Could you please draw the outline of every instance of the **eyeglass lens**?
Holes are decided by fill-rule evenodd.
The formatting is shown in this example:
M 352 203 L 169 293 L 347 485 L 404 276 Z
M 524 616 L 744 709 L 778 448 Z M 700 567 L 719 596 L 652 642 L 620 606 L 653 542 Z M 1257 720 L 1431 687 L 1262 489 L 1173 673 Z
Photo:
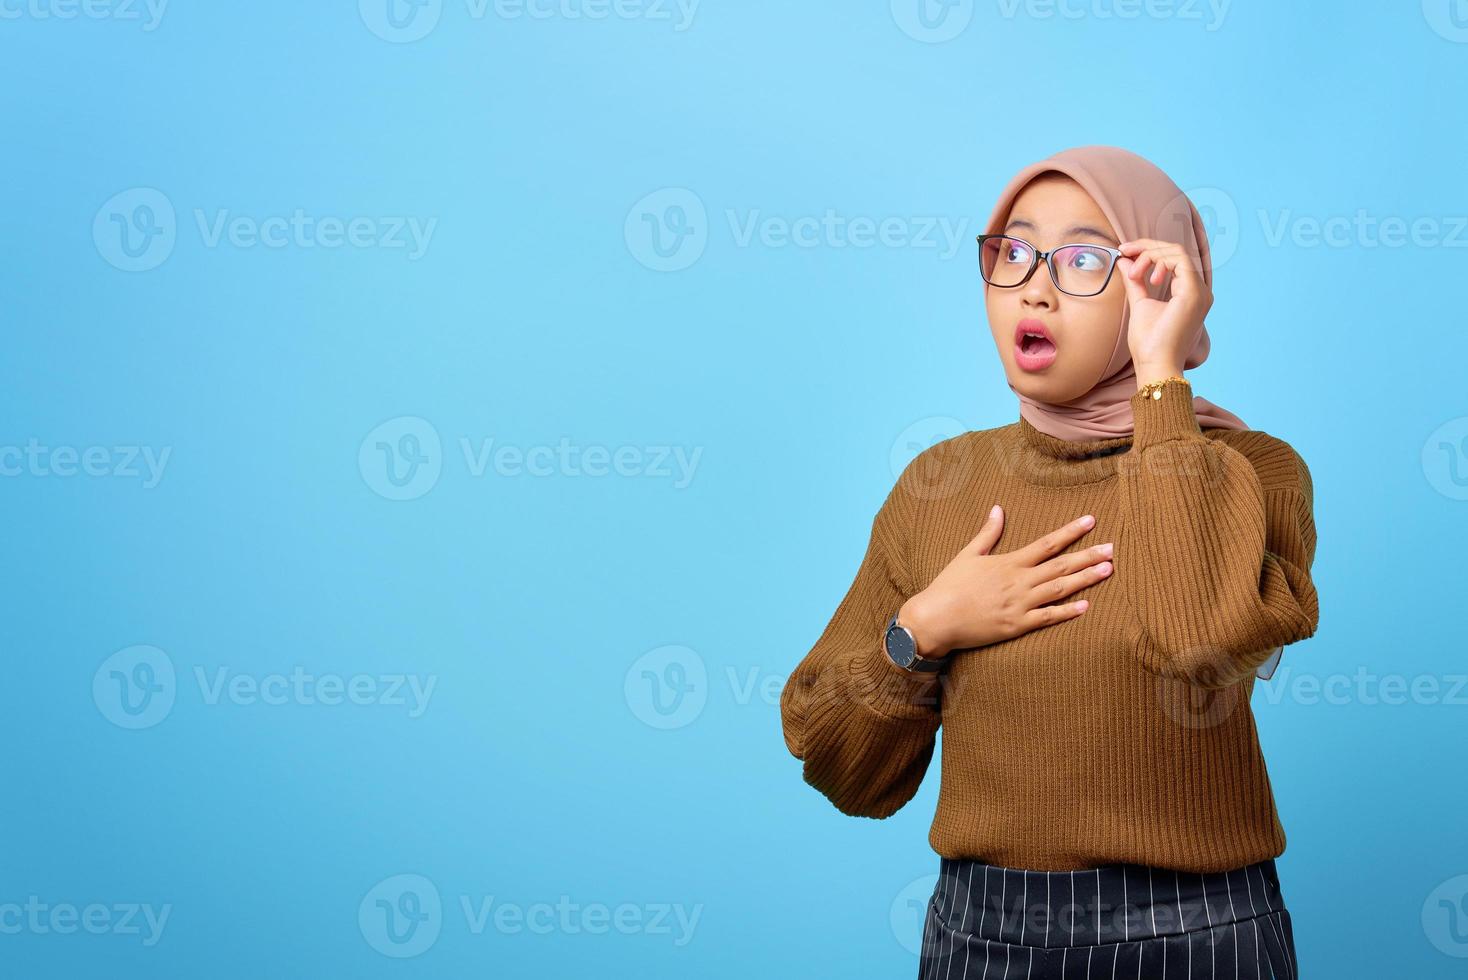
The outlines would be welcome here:
M 1065 292 L 1077 295 L 1092 295 L 1101 291 L 1106 282 L 1114 257 L 1103 249 L 1082 244 L 1064 246 L 1053 253 L 1051 260 L 1057 287 Z M 1023 240 L 1002 236 L 983 239 L 980 254 L 981 270 L 985 279 L 993 285 L 1004 287 L 1017 285 L 1025 276 L 1035 259 L 1035 251 Z

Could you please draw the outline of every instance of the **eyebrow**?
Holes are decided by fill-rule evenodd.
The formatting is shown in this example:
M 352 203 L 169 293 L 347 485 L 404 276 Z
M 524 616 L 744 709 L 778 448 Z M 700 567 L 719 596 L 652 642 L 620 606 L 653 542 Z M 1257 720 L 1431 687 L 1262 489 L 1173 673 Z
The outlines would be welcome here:
M 1119 244 L 1118 240 L 1110 234 L 1094 227 L 1077 225 L 1068 229 L 1063 233 L 1065 236 L 1088 235 L 1110 241 Z M 1005 229 L 1006 232 L 1017 227 L 1022 227 L 1034 230 L 1039 230 L 1033 223 L 1023 219 L 1016 219 L 1009 222 Z

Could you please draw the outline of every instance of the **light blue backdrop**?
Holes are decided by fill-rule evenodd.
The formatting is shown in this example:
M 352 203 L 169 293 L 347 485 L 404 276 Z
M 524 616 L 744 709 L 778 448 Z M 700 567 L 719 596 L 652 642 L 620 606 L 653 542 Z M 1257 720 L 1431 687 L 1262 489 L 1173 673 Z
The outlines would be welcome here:
M 1317 4 L 1003 0 L 938 4 L 544 0 L 215 4 L 129 0 L 0 1 L 0 98 L 4 135 L 0 492 L 7 518 L 0 974 L 17 977 L 914 976 L 922 896 L 938 866 L 925 838 L 937 797 L 937 760 L 919 796 L 887 822 L 844 818 L 803 781 L 781 740 L 777 694 L 848 586 L 876 508 L 916 446 L 1018 417 L 984 324 L 971 238 L 1014 169 L 1068 144 L 1118 143 L 1162 164 L 1206 211 L 1218 258 L 1213 355 L 1192 377 L 1201 392 L 1297 446 L 1315 475 L 1321 628 L 1254 697 L 1289 847 L 1280 862 L 1306 976 L 1455 977 L 1468 965 L 1461 597 L 1468 518 L 1468 407 L 1459 303 L 1468 234 L 1463 180 L 1468 14 L 1461 3 Z

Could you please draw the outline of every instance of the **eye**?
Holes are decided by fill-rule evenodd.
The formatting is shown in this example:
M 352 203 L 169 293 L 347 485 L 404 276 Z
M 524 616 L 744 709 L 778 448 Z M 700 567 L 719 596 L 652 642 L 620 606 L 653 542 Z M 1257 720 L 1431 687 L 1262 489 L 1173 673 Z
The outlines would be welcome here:
M 1106 267 L 1109 256 L 1105 253 L 1098 250 L 1081 247 L 1066 250 L 1065 264 L 1079 271 L 1086 272 L 1099 272 Z
M 1030 250 L 1023 244 L 1012 241 L 1008 241 L 1003 244 L 1003 261 L 1014 264 L 1028 264 L 1031 260 Z

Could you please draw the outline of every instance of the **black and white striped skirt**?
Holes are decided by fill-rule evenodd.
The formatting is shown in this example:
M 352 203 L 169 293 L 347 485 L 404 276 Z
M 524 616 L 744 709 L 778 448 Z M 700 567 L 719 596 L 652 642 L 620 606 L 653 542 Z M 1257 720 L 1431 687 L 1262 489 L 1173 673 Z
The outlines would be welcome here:
M 1291 920 L 1283 900 L 1275 862 L 1271 859 L 1226 872 L 1189 873 L 1131 864 L 1114 864 L 1082 871 L 1034 871 L 990 865 L 980 861 L 941 858 L 939 879 L 926 911 L 919 980 L 1187 980 L 1298 980 Z

